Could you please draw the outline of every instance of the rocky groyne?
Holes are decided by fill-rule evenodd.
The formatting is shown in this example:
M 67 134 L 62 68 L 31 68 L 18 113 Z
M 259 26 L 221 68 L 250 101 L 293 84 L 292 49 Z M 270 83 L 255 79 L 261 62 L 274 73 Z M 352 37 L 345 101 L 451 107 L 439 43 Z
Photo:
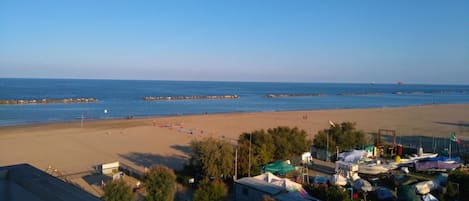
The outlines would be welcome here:
M 399 91 L 393 92 L 393 94 L 398 95 L 411 95 L 418 94 L 416 95 L 423 94 L 465 94 L 469 93 L 469 90 L 442 90 L 440 91 L 405 91 Z
M 178 100 L 189 100 L 208 99 L 237 99 L 240 97 L 237 95 L 224 95 L 220 96 L 157 96 L 155 97 L 151 96 L 142 98 L 146 101 L 159 101 Z
M 96 102 L 99 100 L 95 98 L 67 98 L 65 99 L 39 99 L 21 100 L 23 99 L 17 100 L 0 100 L 0 105 L 5 105 L 24 104 L 44 104 L 63 103 L 91 103 Z
M 372 92 L 368 93 L 340 93 L 336 95 L 343 96 L 375 96 L 384 95 L 384 93 L 376 92 Z
M 314 93 L 312 94 L 266 94 L 265 97 L 268 98 L 281 98 L 292 97 L 296 97 L 313 96 L 325 96 L 325 94 L 318 93 Z

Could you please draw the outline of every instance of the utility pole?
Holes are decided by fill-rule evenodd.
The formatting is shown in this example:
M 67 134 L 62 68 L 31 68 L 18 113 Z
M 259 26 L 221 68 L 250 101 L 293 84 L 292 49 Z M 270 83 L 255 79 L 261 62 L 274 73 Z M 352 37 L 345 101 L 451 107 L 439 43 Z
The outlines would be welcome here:
M 339 146 L 336 146 L 336 162 L 338 160 L 339 152 Z
M 329 156 L 329 135 L 332 131 L 332 128 L 335 128 L 336 124 L 335 126 L 335 123 L 330 120 L 329 119 L 329 123 L 331 126 L 329 130 L 326 135 L 326 161 L 330 161 Z
M 326 161 L 329 161 L 329 150 L 328 152 L 329 148 L 329 133 L 331 132 L 328 132 L 326 136 Z
M 234 172 L 235 170 L 234 175 L 234 179 L 236 182 L 237 178 L 237 162 L 238 164 L 237 159 L 238 146 L 236 146 L 235 153 L 235 167 Z
M 249 142 L 249 158 L 248 173 L 248 177 L 252 176 L 250 175 L 251 165 L 251 151 L 252 137 L 252 133 L 248 134 L 250 135 Z

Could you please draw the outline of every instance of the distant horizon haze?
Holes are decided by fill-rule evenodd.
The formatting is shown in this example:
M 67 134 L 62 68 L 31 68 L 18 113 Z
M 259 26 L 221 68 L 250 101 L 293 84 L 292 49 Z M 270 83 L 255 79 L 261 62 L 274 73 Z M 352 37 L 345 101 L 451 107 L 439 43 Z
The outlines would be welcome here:
M 464 84 L 433 83 L 413 83 L 411 82 L 407 83 L 400 80 L 393 82 L 376 82 L 372 81 L 370 82 L 339 82 L 341 81 L 329 82 L 326 81 L 322 82 L 318 82 L 310 81 L 312 82 L 304 81 L 267 81 L 245 80 L 182 80 L 174 79 L 170 80 L 166 79 L 128 79 L 122 78 L 124 79 L 108 78 L 84 78 L 62 77 L 0 77 L 0 79 L 37 79 L 42 80 L 40 79 L 61 80 L 92 80 L 115 81 L 165 81 L 172 82 L 170 81 L 179 82 L 230 82 L 237 83 L 235 82 L 246 83 L 282 83 L 303 84 L 301 83 L 308 84 L 357 84 L 380 85 L 450 85 L 469 86 L 469 84 Z
M 274 0 L 270 1 L 217 1 L 213 0 L 193 1 L 122 1 L 100 0 L 64 1 L 2 0 L 0 6 L 0 77 L 143 80 L 273 82 L 326 83 L 396 83 L 401 80 L 404 84 L 448 84 L 469 85 L 469 0 L 442 1 L 438 0 L 352 1 L 309 1 L 305 0 L 291 1 Z

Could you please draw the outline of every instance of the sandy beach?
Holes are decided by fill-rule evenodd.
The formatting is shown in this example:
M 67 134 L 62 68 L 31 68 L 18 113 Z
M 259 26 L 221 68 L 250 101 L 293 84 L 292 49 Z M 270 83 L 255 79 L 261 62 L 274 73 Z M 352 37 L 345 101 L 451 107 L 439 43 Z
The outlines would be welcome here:
M 0 166 L 21 163 L 29 163 L 44 170 L 50 166 L 59 170 L 64 174 L 78 172 L 91 169 L 95 165 L 108 162 L 120 161 L 139 169 L 159 163 L 174 168 L 180 168 L 188 157 L 188 144 L 191 140 L 210 136 L 223 138 L 234 141 L 240 133 L 280 126 L 298 127 L 307 131 L 311 138 L 319 131 L 329 126 L 328 121 L 331 120 L 335 122 L 350 121 L 357 123 L 358 128 L 366 132 L 377 132 L 379 128 L 396 130 L 398 135 L 405 136 L 417 135 L 446 137 L 451 132 L 455 131 L 460 139 L 469 140 L 469 104 L 455 104 L 453 105 L 433 105 L 392 108 L 329 110 L 244 113 L 216 114 L 134 119 L 85 121 L 82 129 L 79 122 L 43 124 L 22 126 L 0 127 Z

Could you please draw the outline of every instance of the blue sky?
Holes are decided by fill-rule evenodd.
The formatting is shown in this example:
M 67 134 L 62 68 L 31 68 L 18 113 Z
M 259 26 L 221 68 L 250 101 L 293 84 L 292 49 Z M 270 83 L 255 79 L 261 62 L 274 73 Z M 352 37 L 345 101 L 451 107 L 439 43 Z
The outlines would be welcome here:
M 161 2 L 157 1 L 135 0 L 122 1 L 116 0 L 42 1 L 0 0 L 0 77 L 79 78 L 118 79 L 262 81 L 297 82 L 361 82 L 394 83 L 400 80 L 406 83 L 469 84 L 469 1 L 396 0 L 382 1 L 334 1 L 296 0 L 230 1 L 226 0 L 202 1 L 190 0 Z

